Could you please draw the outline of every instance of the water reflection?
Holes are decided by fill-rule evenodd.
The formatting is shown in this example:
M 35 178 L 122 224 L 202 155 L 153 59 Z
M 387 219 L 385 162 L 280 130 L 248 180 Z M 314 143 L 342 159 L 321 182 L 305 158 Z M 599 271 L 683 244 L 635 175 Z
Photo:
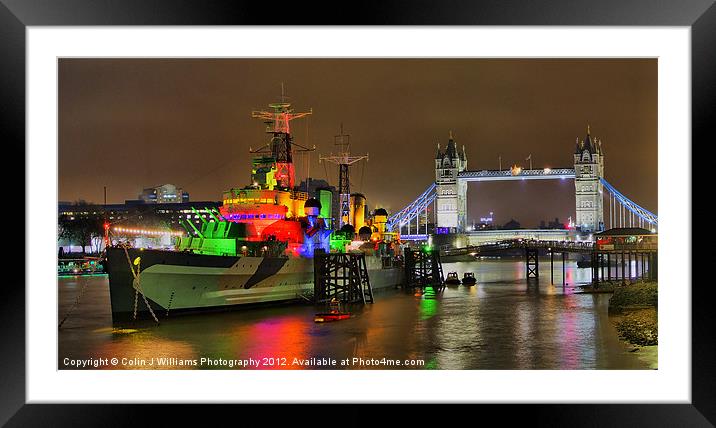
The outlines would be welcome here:
M 297 305 L 167 318 L 158 326 L 150 322 L 138 322 L 122 331 L 112 330 L 106 277 L 92 278 L 81 304 L 59 332 L 59 368 L 63 369 L 62 358 L 106 358 L 171 359 L 165 368 L 187 368 L 173 362 L 186 359 L 209 358 L 238 359 L 285 359 L 287 364 L 261 365 L 260 369 L 320 369 L 333 367 L 290 364 L 295 360 L 327 357 L 337 359 L 356 358 L 421 359 L 426 363 L 419 368 L 442 369 L 541 369 L 648 368 L 656 363 L 629 352 L 630 348 L 617 339 L 616 332 L 607 315 L 608 294 L 576 294 L 575 281 L 589 280 L 590 269 L 577 269 L 573 262 L 567 266 L 565 280 L 570 285 L 562 287 L 562 262 L 555 262 L 555 285 L 550 284 L 549 263 L 540 263 L 540 280 L 526 284 L 524 265 L 522 261 L 481 261 L 474 263 L 452 263 L 444 265 L 444 271 L 475 272 L 477 286 L 447 288 L 441 293 L 427 293 L 418 297 L 398 291 L 377 292 L 376 304 L 351 308 L 354 318 L 334 323 L 317 324 L 313 322 L 314 307 Z M 79 289 L 79 281 L 72 277 L 59 279 L 61 317 L 71 305 Z M 392 368 L 376 366 L 351 366 L 355 369 Z M 155 367 L 124 366 L 131 369 Z M 201 368 L 227 368 L 218 366 L 206 366 Z

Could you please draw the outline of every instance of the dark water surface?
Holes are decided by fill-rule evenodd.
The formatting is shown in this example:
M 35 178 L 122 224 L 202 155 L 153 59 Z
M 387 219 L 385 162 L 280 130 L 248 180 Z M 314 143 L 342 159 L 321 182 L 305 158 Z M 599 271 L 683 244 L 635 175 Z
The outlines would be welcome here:
M 159 314 L 161 325 L 145 321 L 112 327 L 107 276 L 59 277 L 59 319 L 64 318 L 85 282 L 86 288 L 80 303 L 59 331 L 58 369 L 73 369 L 70 360 L 107 359 L 117 358 L 118 364 L 99 364 L 102 369 L 126 369 L 243 368 L 236 360 L 261 361 L 259 368 L 301 369 L 341 368 L 340 359 L 349 358 L 353 369 L 380 369 L 397 367 L 366 363 L 369 359 L 418 360 L 413 368 L 444 369 L 652 369 L 657 367 L 657 347 L 636 348 L 619 340 L 614 326 L 607 314 L 609 294 L 580 294 L 573 284 L 589 281 L 589 269 L 577 269 L 574 262 L 568 262 L 566 287 L 562 286 L 561 263 L 555 262 L 555 285 L 550 284 L 549 261 L 540 263 L 540 283 L 526 285 L 523 261 L 502 260 L 467 263 L 445 263 L 444 273 L 474 271 L 478 281 L 478 286 L 449 288 L 432 298 L 392 290 L 376 293 L 374 304 L 352 309 L 355 316 L 348 320 L 323 324 L 313 323 L 316 308 L 304 304 L 182 316 Z M 182 364 L 178 361 L 200 361 L 197 366 Z M 338 361 L 336 366 L 325 365 L 331 359 Z M 353 358 L 363 358 L 363 364 L 354 363 Z M 307 360 L 308 366 L 295 363 Z M 202 357 L 212 361 L 201 362 Z

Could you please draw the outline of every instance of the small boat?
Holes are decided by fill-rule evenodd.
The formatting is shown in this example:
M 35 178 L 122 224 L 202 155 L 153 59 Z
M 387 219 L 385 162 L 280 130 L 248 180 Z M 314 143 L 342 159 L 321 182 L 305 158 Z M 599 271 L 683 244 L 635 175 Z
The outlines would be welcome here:
M 465 272 L 462 281 L 462 285 L 468 286 L 472 286 L 476 284 L 476 280 L 473 273 L 471 272 Z
M 342 311 L 340 306 L 340 302 L 334 299 L 330 303 L 330 308 L 328 312 L 316 313 L 314 317 L 314 322 L 318 323 L 327 322 L 337 321 L 350 318 L 352 313 Z
M 461 284 L 461 282 L 458 276 L 457 272 L 449 272 L 445 281 L 445 285 L 450 286 L 457 286 Z
M 318 323 L 327 322 L 337 321 L 350 318 L 351 314 L 350 313 L 334 312 L 330 312 L 326 313 L 319 313 L 315 314 L 314 318 L 314 322 Z

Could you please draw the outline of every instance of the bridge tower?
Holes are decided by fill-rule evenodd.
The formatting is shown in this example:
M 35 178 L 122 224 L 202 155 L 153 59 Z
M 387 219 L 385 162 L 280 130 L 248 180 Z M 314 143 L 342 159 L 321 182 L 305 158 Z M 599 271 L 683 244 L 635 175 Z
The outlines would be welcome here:
M 603 186 L 600 180 L 604 175 L 604 159 L 600 140 L 591 136 L 588 124 L 586 137 L 580 142 L 579 137 L 577 137 L 574 159 L 575 178 L 576 226 L 581 232 L 596 232 L 604 230 L 603 201 Z
M 467 181 L 458 179 L 458 173 L 467 170 L 467 159 L 464 146 L 458 152 L 451 130 L 447 147 L 445 151 L 441 151 L 439 143 L 435 159 L 436 211 L 436 233 L 459 233 L 464 232 L 466 226 L 467 204 Z

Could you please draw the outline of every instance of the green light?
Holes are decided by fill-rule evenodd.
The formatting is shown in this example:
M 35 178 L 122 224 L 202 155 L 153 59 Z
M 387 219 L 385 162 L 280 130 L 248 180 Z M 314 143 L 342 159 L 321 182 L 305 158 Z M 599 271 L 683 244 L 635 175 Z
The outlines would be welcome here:
M 345 249 L 347 245 L 352 241 L 348 239 L 345 239 L 342 235 L 338 234 L 331 234 L 330 241 L 330 246 L 331 250 L 336 252 L 345 253 Z
M 438 305 L 437 300 L 433 299 L 424 299 L 420 301 L 420 316 L 421 320 L 426 320 L 432 317 L 437 313 Z

